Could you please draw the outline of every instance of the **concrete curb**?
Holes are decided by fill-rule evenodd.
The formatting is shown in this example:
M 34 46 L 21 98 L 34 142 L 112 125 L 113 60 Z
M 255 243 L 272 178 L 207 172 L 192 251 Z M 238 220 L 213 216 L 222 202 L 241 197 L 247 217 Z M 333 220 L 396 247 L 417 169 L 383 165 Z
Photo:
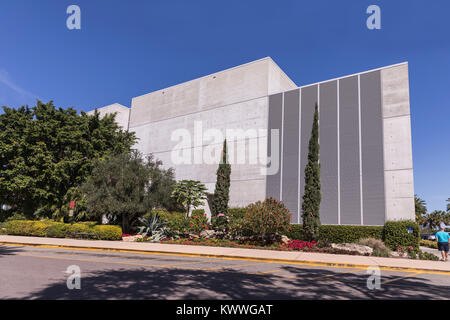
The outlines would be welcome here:
M 172 251 L 172 252 L 153 250 L 125 249 L 97 247 L 85 247 L 66 245 L 39 244 L 33 243 L 9 242 L 0 241 L 0 245 L 40 247 L 69 249 L 76 250 L 99 251 L 110 251 L 115 252 L 148 254 L 173 255 L 195 257 L 213 258 L 234 260 L 259 261 L 269 263 L 279 263 L 296 264 L 316 266 L 321 266 L 343 268 L 366 269 L 370 267 L 374 267 L 374 265 L 364 264 L 358 264 L 334 262 L 329 262 L 306 260 L 280 259 L 276 258 L 252 257 L 233 255 L 205 254 L 199 253 L 191 253 Z M 389 271 L 414 272 L 450 275 L 450 271 L 436 269 L 399 267 L 383 265 L 376 265 L 380 270 Z

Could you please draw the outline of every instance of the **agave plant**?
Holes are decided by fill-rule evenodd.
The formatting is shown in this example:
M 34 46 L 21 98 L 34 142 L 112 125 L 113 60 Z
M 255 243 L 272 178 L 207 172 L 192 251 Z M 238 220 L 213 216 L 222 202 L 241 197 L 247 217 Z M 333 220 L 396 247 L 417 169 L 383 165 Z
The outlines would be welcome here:
M 152 214 L 145 218 L 139 218 L 139 222 L 143 224 L 143 226 L 138 227 L 138 233 L 144 237 L 150 238 L 154 241 L 160 241 L 169 234 L 169 230 L 167 227 L 167 219 L 161 219 L 158 213 Z

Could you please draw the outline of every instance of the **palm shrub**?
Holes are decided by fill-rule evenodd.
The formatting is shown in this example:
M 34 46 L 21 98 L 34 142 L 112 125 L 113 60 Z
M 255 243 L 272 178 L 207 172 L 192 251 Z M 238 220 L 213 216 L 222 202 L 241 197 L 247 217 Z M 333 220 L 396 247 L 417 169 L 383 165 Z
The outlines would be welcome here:
M 183 207 L 186 213 L 186 218 L 190 217 L 190 208 L 192 207 L 196 208 L 205 204 L 204 202 L 207 198 L 207 189 L 204 184 L 199 181 L 193 180 L 181 180 L 175 184 L 174 189 L 171 196 L 177 203 Z
M 226 214 L 228 210 L 229 195 L 230 183 L 231 165 L 227 161 L 227 149 L 226 138 L 223 144 L 222 158 L 217 171 L 217 177 L 214 194 L 212 201 L 212 213 L 213 217 L 219 214 Z
M 253 234 L 259 237 L 263 241 L 273 241 L 275 235 L 284 234 L 290 230 L 290 225 L 291 215 L 289 211 L 282 202 L 272 198 L 268 198 L 262 202 L 260 201 L 249 205 L 244 216 L 244 224 L 245 228 L 250 230 Z
M 320 178 L 319 149 L 320 148 L 318 140 L 319 136 L 318 111 L 318 106 L 316 102 L 311 137 L 309 143 L 308 162 L 305 168 L 305 185 L 302 206 L 303 229 L 308 241 L 309 240 L 315 240 L 318 238 L 320 225 L 321 225 L 320 218 L 321 189 Z

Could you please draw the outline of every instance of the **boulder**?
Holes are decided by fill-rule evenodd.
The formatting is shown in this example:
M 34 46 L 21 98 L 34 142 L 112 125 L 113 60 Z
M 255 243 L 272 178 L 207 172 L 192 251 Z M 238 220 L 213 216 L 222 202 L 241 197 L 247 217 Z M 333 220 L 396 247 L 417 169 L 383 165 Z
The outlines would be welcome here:
M 133 235 L 135 236 L 131 236 L 123 237 L 122 240 L 126 242 L 135 242 L 138 240 L 136 239 L 141 239 L 144 237 L 141 235 Z
M 357 252 L 361 254 L 362 255 L 371 255 L 373 251 L 374 250 L 370 247 L 362 245 L 351 243 L 344 243 L 340 244 L 331 244 L 332 248 L 341 249 L 341 250 Z
M 204 230 L 200 233 L 200 237 L 203 238 L 208 238 L 206 239 L 214 238 L 216 234 L 217 233 L 213 230 Z
M 290 240 L 287 236 L 283 235 L 281 237 L 281 242 L 287 245 L 290 241 Z

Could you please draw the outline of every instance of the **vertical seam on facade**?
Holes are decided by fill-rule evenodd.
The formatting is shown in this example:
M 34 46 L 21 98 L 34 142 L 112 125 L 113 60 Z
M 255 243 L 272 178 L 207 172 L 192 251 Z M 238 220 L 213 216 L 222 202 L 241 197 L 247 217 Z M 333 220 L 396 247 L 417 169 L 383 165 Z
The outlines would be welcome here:
M 358 118 L 359 140 L 359 165 L 360 187 L 360 197 L 361 225 L 365 224 L 364 223 L 363 214 L 363 187 L 362 182 L 363 184 L 362 177 L 362 140 L 361 119 L 361 92 L 360 79 L 360 75 L 358 75 Z
M 299 125 L 298 140 L 299 138 L 298 147 L 298 198 L 298 212 L 297 223 L 300 224 L 301 206 L 300 208 L 301 198 L 301 147 L 301 118 L 302 106 L 301 102 L 302 98 L 302 90 L 300 87 L 299 92 Z
M 317 93 L 317 97 L 318 115 L 318 128 L 319 126 L 318 135 L 318 141 L 319 147 L 320 145 L 320 83 L 318 84 Z M 319 158 L 318 160 L 320 164 L 320 147 L 319 148 Z
M 380 71 L 380 83 L 381 105 L 381 115 L 383 143 L 383 176 L 384 182 L 383 180 L 384 186 L 384 224 L 387 220 L 387 199 L 386 172 L 386 168 L 385 149 L 386 143 L 385 138 L 384 109 L 384 101 L 383 96 L 384 98 L 383 87 L 383 73 L 381 69 Z
M 337 168 L 338 190 L 338 225 L 342 224 L 341 223 L 341 210 L 340 205 L 341 207 L 340 180 L 340 91 L 339 93 L 340 88 L 339 83 L 340 85 L 340 80 L 337 80 L 337 93 L 336 91 L 337 99 Z
M 283 163 L 284 143 L 284 98 L 285 92 L 283 92 L 282 95 L 282 103 L 281 118 L 282 116 L 281 123 L 281 136 L 280 165 L 280 201 L 282 201 L 283 191 Z

